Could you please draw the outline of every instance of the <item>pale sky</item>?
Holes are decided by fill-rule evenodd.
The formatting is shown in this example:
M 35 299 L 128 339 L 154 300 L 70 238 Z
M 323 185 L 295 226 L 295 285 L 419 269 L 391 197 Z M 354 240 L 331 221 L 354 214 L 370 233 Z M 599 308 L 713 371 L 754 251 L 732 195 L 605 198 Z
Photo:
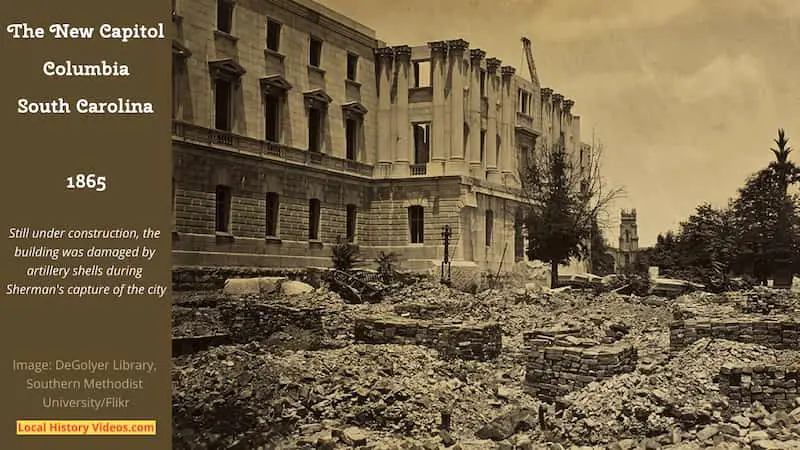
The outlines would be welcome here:
M 582 117 L 582 141 L 591 142 L 593 128 L 604 145 L 604 173 L 610 184 L 624 187 L 627 194 L 612 207 L 614 222 L 605 235 L 616 244 L 619 208 L 637 208 L 641 247 L 653 244 L 658 233 L 675 228 L 704 200 L 719 206 L 735 194 L 748 175 L 765 166 L 773 157 L 770 147 L 779 127 L 785 128 L 792 145 L 800 150 L 800 0 L 407 0 L 400 2 L 373 0 L 317 0 L 323 4 L 376 30 L 377 37 L 390 45 L 421 44 L 429 41 L 463 38 L 474 48 L 481 48 L 527 76 L 520 38 L 527 35 L 531 40 L 541 83 L 575 100 L 574 113 Z

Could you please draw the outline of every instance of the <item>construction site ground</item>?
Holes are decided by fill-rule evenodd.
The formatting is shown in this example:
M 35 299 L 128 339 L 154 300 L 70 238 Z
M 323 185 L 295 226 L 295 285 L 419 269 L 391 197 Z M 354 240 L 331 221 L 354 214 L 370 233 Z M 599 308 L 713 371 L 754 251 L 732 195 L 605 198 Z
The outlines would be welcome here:
M 222 319 L 222 306 L 245 302 L 317 308 L 322 312 L 321 334 L 287 324 L 264 339 L 220 345 L 173 357 L 174 449 L 327 449 L 350 448 L 393 449 L 463 449 L 608 448 L 623 449 L 762 448 L 767 449 L 800 448 L 800 398 L 790 407 L 769 410 L 758 402 L 735 406 L 720 392 L 717 377 L 725 365 L 740 367 L 767 365 L 791 367 L 800 362 L 800 350 L 703 337 L 680 351 L 670 352 L 670 324 L 682 315 L 723 317 L 738 307 L 744 293 L 711 294 L 699 292 L 673 299 L 604 293 L 575 289 L 559 291 L 525 289 L 525 279 L 474 294 L 460 292 L 431 279 L 389 286 L 381 303 L 349 304 L 325 286 L 291 296 L 276 293 L 244 296 L 225 295 L 222 291 L 175 292 L 172 336 L 226 335 L 231 325 Z M 637 351 L 635 370 L 583 386 L 553 403 L 541 401 L 526 385 L 525 376 L 530 349 L 524 344 L 523 333 L 545 328 L 580 330 L 571 338 L 585 342 L 631 344 Z M 437 349 L 419 345 L 375 344 L 357 342 L 353 327 L 356 317 L 401 317 L 410 305 L 424 309 L 428 323 L 498 322 L 502 331 L 502 351 L 490 361 L 443 358 Z M 794 294 L 785 293 L 780 313 L 793 315 Z

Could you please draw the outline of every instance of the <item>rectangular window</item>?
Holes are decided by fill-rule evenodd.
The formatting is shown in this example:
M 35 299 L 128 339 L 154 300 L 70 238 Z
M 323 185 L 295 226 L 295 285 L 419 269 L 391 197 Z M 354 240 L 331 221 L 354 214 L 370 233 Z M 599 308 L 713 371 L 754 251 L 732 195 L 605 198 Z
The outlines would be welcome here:
M 308 151 L 317 153 L 321 152 L 322 131 L 323 125 L 322 121 L 323 115 L 321 109 L 315 107 L 309 109 Z
M 357 156 L 358 144 L 358 136 L 359 124 L 358 119 L 350 118 L 346 120 L 346 159 L 351 160 L 356 160 Z
M 493 211 L 487 209 L 485 216 L 485 240 L 486 246 L 490 246 L 492 241 L 493 225 L 494 220 L 493 217 Z
M 232 1 L 228 0 L 217 0 L 217 29 L 222 32 L 230 34 L 232 30 L 233 14 L 234 5 Z
M 427 87 L 431 86 L 431 65 L 430 61 L 416 61 L 413 63 L 414 75 L 414 87 Z
M 358 59 L 358 55 L 348 53 L 347 58 L 347 79 L 351 81 L 356 81 L 357 77 Z
M 321 67 L 322 47 L 322 41 L 316 38 L 311 37 L 310 41 L 309 54 L 309 65 L 316 67 Z
M 346 236 L 348 242 L 354 242 L 356 235 L 356 223 L 357 209 L 356 205 L 348 204 L 346 207 Z
M 319 199 L 309 199 L 309 221 L 308 236 L 309 240 L 319 240 L 319 232 L 321 203 Z
M 222 131 L 232 131 L 231 121 L 231 115 L 232 85 L 228 80 L 218 79 L 215 82 L 215 128 Z
M 265 140 L 271 142 L 280 142 L 280 109 L 281 97 L 274 95 L 267 95 L 265 98 Z
M 231 211 L 231 190 L 229 186 L 219 185 L 216 188 L 216 232 L 229 233 L 231 229 L 230 217 Z
M 424 243 L 424 207 L 416 205 L 418 206 L 410 206 L 408 209 L 409 222 L 410 238 L 411 243 Z
M 266 194 L 265 223 L 265 235 L 269 237 L 277 237 L 279 214 L 279 195 L 274 192 L 269 192 Z
M 415 159 L 414 164 L 425 164 L 429 162 L 430 148 L 430 137 L 431 123 L 418 123 L 413 125 L 414 134 Z
M 267 25 L 267 49 L 277 52 L 281 51 L 280 50 L 280 46 L 281 24 L 272 20 L 268 20 Z

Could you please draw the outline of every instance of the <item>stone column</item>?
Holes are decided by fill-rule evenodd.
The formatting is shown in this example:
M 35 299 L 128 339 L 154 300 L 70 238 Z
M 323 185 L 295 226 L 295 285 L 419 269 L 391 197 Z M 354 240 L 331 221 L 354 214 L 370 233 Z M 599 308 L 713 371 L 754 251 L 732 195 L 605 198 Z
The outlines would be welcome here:
M 486 159 L 487 181 L 494 183 L 500 183 L 501 181 L 498 169 L 497 152 L 497 138 L 500 133 L 497 114 L 500 89 L 501 83 L 497 72 L 501 65 L 501 60 L 494 58 L 489 58 L 487 61 L 487 94 L 488 100 L 486 144 L 485 152 Z
M 552 89 L 548 88 L 542 88 L 540 92 L 541 96 L 542 131 L 543 136 L 542 143 L 544 150 L 549 151 L 552 149 L 553 139 L 551 127 L 552 127 L 552 110 L 551 103 Z
M 411 50 L 410 46 L 396 46 L 394 50 L 397 73 L 397 84 L 395 106 L 395 126 L 397 137 L 395 141 L 395 146 L 393 172 L 393 177 L 406 177 L 410 175 L 410 162 L 412 158 L 413 146 L 409 139 L 410 126 L 409 119 L 409 78 Z
M 431 156 L 428 168 L 428 175 L 435 176 L 443 175 L 444 171 L 444 162 L 446 158 L 445 105 L 445 83 L 447 43 L 442 41 L 428 43 L 431 50 L 431 69 L 433 73 L 432 79 L 433 101 L 432 113 L 433 117 L 431 128 L 431 147 L 430 152 Z
M 379 70 L 379 77 L 378 88 L 379 92 L 377 118 L 377 125 L 379 130 L 388 130 L 379 134 L 378 139 L 378 164 L 384 166 L 387 171 L 391 164 L 392 158 L 392 137 L 390 131 L 391 123 L 391 85 L 393 50 L 389 47 L 384 47 L 376 50 L 378 58 Z M 383 171 L 382 175 L 386 176 L 389 174 Z
M 449 105 L 450 111 L 450 148 L 449 157 L 445 167 L 447 175 L 466 175 L 465 147 L 464 136 L 465 115 L 464 111 L 465 85 L 465 71 L 464 52 L 469 46 L 469 42 L 460 39 L 448 41 L 449 53 L 448 53 L 451 70 Z
M 503 123 L 502 127 L 503 131 L 501 135 L 503 145 L 500 156 L 499 167 L 504 182 L 513 169 L 512 164 L 512 159 L 516 151 L 514 135 L 514 131 L 516 108 L 516 92 L 514 89 L 514 81 L 513 76 L 515 72 L 515 68 L 508 66 L 501 67 L 502 83 Z
M 580 143 L 575 139 L 573 118 L 571 114 L 571 109 L 574 105 L 574 101 L 569 99 L 564 99 L 562 102 L 562 106 L 565 136 L 565 143 L 567 151 L 571 155 L 577 155 L 577 151 Z
M 552 97 L 553 119 L 554 123 L 553 127 L 554 131 L 554 135 L 553 138 L 555 143 L 560 143 L 559 139 L 562 131 L 564 131 L 563 127 L 562 104 L 563 99 L 563 95 L 558 93 L 553 93 Z
M 484 179 L 485 174 L 482 164 L 480 151 L 481 147 L 481 105 L 482 101 L 480 89 L 481 62 L 487 53 L 480 49 L 471 49 L 470 54 L 471 71 L 470 74 L 469 103 L 469 123 L 470 131 L 469 156 L 470 176 L 481 179 Z

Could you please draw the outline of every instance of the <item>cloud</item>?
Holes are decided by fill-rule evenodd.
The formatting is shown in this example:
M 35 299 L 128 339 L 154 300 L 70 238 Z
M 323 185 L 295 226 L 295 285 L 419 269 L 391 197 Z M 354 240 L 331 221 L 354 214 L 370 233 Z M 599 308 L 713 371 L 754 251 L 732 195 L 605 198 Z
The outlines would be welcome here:
M 727 55 L 719 55 L 695 72 L 683 77 L 677 78 L 673 81 L 674 95 L 686 102 L 694 102 L 729 94 L 740 94 L 748 87 L 758 87 L 764 79 L 761 62 L 750 54 L 741 54 L 733 59 Z
M 653 2 L 637 0 L 616 0 L 612 3 L 587 0 L 557 0 L 549 3 L 537 12 L 533 26 L 537 38 L 559 41 L 568 41 L 613 32 L 656 27 L 661 26 L 694 9 L 700 4 L 700 0 L 673 0 L 666 2 Z M 527 0 L 516 0 L 516 3 L 524 4 Z

